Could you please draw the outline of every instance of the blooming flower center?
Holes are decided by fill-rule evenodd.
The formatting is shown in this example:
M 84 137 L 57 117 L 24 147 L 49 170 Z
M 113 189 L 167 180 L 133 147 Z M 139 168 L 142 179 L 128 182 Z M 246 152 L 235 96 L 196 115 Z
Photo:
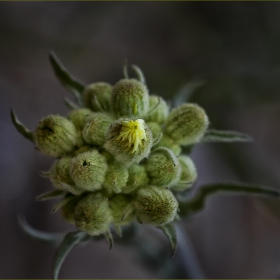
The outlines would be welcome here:
M 144 124 L 145 124 L 144 120 L 140 119 L 135 120 L 123 121 L 121 123 L 122 127 L 118 139 L 125 142 L 126 141 L 131 145 L 133 145 L 133 148 L 132 153 L 135 153 L 140 145 L 142 144 L 142 140 L 147 140 L 146 135 Z

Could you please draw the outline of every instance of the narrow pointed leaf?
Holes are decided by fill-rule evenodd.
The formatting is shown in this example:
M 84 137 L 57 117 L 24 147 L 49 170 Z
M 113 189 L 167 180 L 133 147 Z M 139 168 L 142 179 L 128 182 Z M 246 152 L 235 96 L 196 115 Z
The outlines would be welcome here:
M 114 242 L 113 241 L 113 237 L 110 230 L 106 232 L 105 235 L 106 238 L 110 245 L 109 248 L 110 251 L 112 247 Z
M 18 216 L 18 220 L 19 224 L 22 229 L 27 235 L 40 242 L 45 244 L 52 245 L 58 245 L 63 239 L 64 234 L 60 233 L 49 233 L 45 232 L 35 229 L 29 225 L 23 217 Z
M 209 129 L 205 134 L 201 142 L 248 142 L 253 140 L 252 137 L 246 134 L 234 131 L 219 130 L 213 129 Z
M 68 71 L 62 64 L 57 57 L 54 52 L 50 52 L 49 57 L 52 66 L 56 76 L 62 85 L 71 92 L 73 93 L 79 102 L 80 105 L 81 103 L 81 96 L 85 88 L 85 86 L 78 80 L 71 75 Z
M 241 194 L 250 194 L 278 197 L 280 196 L 280 192 L 278 190 L 274 190 L 267 187 L 243 183 L 218 183 L 214 184 L 211 184 L 200 187 L 193 197 L 185 201 L 179 201 L 180 214 L 183 215 L 203 210 L 207 198 L 212 195 L 223 192 L 227 192 Z
M 48 200 L 60 197 L 64 195 L 65 195 L 66 192 L 62 190 L 53 190 L 48 192 L 47 192 L 40 195 L 36 197 L 36 201 L 37 200 L 41 201 Z
M 167 237 L 170 243 L 172 251 L 171 257 L 173 257 L 174 256 L 177 245 L 177 239 L 176 230 L 173 224 L 171 223 L 168 224 L 163 226 L 157 227 L 162 230 Z
M 79 106 L 66 97 L 65 96 L 64 101 L 65 104 L 69 109 L 73 110 L 71 109 L 75 109 L 79 108 Z
M 73 232 L 66 234 L 55 255 L 54 263 L 53 268 L 53 278 L 56 279 L 58 278 L 58 275 L 61 267 L 65 259 L 71 250 L 74 246 L 82 241 L 88 235 L 84 232 Z
M 57 204 L 54 206 L 51 212 L 51 213 L 55 213 L 65 205 L 69 202 L 75 198 L 75 196 L 69 196 L 71 197 L 67 197 L 63 199 Z
M 145 77 L 141 69 L 136 65 L 132 65 L 132 67 L 136 74 L 138 79 L 141 83 L 146 84 L 146 82 Z
M 14 111 L 12 109 L 10 113 L 11 114 L 11 118 L 12 122 L 19 133 L 24 137 L 32 142 L 33 142 L 33 133 L 26 128 L 18 119 Z

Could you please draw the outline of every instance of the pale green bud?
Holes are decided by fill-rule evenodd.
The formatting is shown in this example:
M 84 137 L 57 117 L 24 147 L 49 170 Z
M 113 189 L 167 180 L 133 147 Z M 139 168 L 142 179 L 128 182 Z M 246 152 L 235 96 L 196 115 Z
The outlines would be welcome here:
M 113 162 L 109 164 L 108 163 L 108 168 L 105 177 L 104 181 L 103 186 L 108 192 L 120 193 L 123 187 L 125 187 L 126 183 L 128 179 L 128 172 L 127 168 L 122 165 L 121 163 L 117 162 Z
M 163 124 L 167 117 L 168 116 L 169 108 L 165 100 L 158 96 L 151 95 L 150 97 L 149 95 L 149 110 L 145 118 L 146 121 L 149 122 L 155 122 L 159 124 Z
M 166 131 L 172 139 L 174 139 L 178 144 L 185 145 L 190 145 L 198 142 L 202 137 L 208 128 L 209 122 L 208 118 L 203 108 L 202 108 L 196 104 L 189 103 L 185 103 L 176 108 L 171 111 L 165 123 Z
M 149 181 L 149 180 L 145 167 L 142 165 L 134 164 L 128 168 L 128 175 L 129 173 L 128 179 L 126 185 L 122 190 L 122 193 L 130 193 L 142 186 L 147 186 Z
M 113 120 L 108 114 L 102 113 L 94 113 L 88 117 L 87 120 L 86 124 L 83 130 L 83 137 L 84 141 L 88 144 L 94 145 L 101 146 L 105 143 L 105 136 L 107 131 Z
M 132 79 L 122 79 L 114 86 L 112 94 L 112 107 L 114 112 L 117 117 L 140 118 L 144 117 L 148 111 L 149 103 L 149 99 L 148 90 L 144 84 L 136 80 Z
M 86 124 L 86 120 L 88 116 L 92 114 L 92 111 L 86 108 L 78 108 L 80 109 L 75 109 L 70 112 L 68 116 L 68 118 L 75 126 L 79 131 L 82 131 L 84 128 Z
M 123 163 L 127 168 L 134 163 L 139 163 L 141 160 L 149 155 L 152 145 L 153 139 L 151 131 L 142 119 L 133 120 L 127 119 L 119 119 L 110 126 L 106 135 L 106 142 L 104 148 L 113 155 L 117 161 Z
M 141 223 L 143 223 L 158 226 L 164 225 L 169 223 L 173 221 L 177 213 L 178 207 L 178 203 L 176 199 L 170 190 L 163 188 L 153 186 L 149 186 L 144 188 L 140 188 L 137 192 L 137 195 L 134 204 L 137 216 Z
M 57 115 L 51 115 L 42 119 L 33 134 L 34 142 L 37 147 L 39 151 L 49 156 L 56 157 L 61 157 L 67 155 L 76 149 L 79 143 L 79 136 L 74 124 L 65 118 L 61 116 Z
M 156 138 L 161 137 L 162 130 L 161 127 L 158 123 L 154 122 L 147 122 L 147 124 L 151 131 L 152 131 L 153 139 L 158 139 Z
M 132 222 L 132 221 L 134 217 L 134 209 L 133 205 L 131 201 L 131 197 L 121 194 L 119 194 L 109 199 L 109 207 L 110 207 L 113 219 L 113 223 L 118 226 L 126 225 Z
M 73 155 L 74 157 L 82 153 L 90 151 L 97 151 L 98 153 L 98 149 L 94 147 L 87 145 L 83 145 L 85 146 L 82 146 L 73 152 Z
M 175 155 L 176 156 L 180 155 L 180 154 L 182 150 L 181 146 L 176 143 L 171 137 L 165 134 L 163 134 L 159 142 L 156 146 L 159 147 L 165 147 L 171 150 L 172 150 Z
M 196 168 L 194 163 L 190 157 L 183 155 L 185 156 L 180 156 L 178 159 L 182 170 L 179 182 L 174 186 L 171 189 L 175 191 L 183 191 L 191 187 L 196 180 L 197 178 L 197 173 Z
M 87 232 L 90 235 L 97 235 L 106 233 L 109 229 L 112 218 L 111 211 L 109 207 L 108 199 L 103 196 L 100 192 L 93 192 L 95 193 L 90 193 L 85 196 L 78 201 L 75 207 L 74 216 L 75 224 L 79 230 Z
M 106 174 L 107 166 L 106 160 L 97 150 L 92 150 L 78 155 L 71 160 L 70 169 L 70 175 L 73 180 L 78 188 L 89 191 L 93 191 L 101 189 Z
M 99 83 L 94 83 L 87 86 L 83 94 L 83 100 L 85 107 L 93 109 L 93 111 L 104 111 L 109 112 L 111 109 L 111 103 L 112 87 L 110 84 L 103 82 L 97 82 Z
M 181 169 L 178 159 L 170 149 L 161 147 L 154 150 L 150 155 L 146 163 L 146 170 L 150 179 L 150 184 L 157 186 L 169 187 L 177 183 L 180 177 Z

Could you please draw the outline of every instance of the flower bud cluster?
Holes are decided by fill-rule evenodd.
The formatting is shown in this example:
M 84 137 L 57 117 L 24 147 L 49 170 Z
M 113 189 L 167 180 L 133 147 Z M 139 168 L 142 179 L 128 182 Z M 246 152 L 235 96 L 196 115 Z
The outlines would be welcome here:
M 186 103 L 171 110 L 165 100 L 158 96 L 149 94 L 147 86 L 141 81 L 126 78 L 117 82 L 114 86 L 103 82 L 95 83 L 86 87 L 82 95 L 83 107 L 71 110 L 67 117 L 52 115 L 43 118 L 33 133 L 34 141 L 37 149 L 46 155 L 56 158 L 49 171 L 43 174 L 48 176 L 54 187 L 65 192 L 61 209 L 62 216 L 69 222 L 75 224 L 77 228 L 91 235 L 105 234 L 109 231 L 111 225 L 118 226 L 130 224 L 133 220 L 150 225 L 161 226 L 172 222 L 178 213 L 178 203 L 174 193 L 186 190 L 195 182 L 197 175 L 195 165 L 189 156 L 181 155 L 182 146 L 193 145 L 199 142 L 208 127 L 209 121 L 205 112 L 198 104 Z

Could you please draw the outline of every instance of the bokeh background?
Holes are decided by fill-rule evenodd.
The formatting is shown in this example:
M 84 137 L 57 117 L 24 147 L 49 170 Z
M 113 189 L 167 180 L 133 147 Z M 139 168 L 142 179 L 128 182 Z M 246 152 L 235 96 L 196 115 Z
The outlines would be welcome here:
M 250 134 L 254 139 L 254 143 L 218 144 L 204 144 L 196 147 L 192 155 L 200 175 L 195 189 L 203 184 L 226 180 L 256 183 L 280 189 L 280 131 L 279 127 L 280 103 L 280 3 L 276 2 L 0 2 L 0 174 L 1 178 L 0 195 L 0 278 L 51 278 L 51 268 L 55 249 L 36 242 L 23 233 L 17 224 L 17 215 L 22 214 L 33 227 L 50 232 L 75 230 L 63 222 L 59 214 L 50 214 L 53 202 L 36 202 L 34 197 L 52 188 L 50 182 L 39 176 L 39 171 L 49 169 L 52 160 L 38 153 L 30 142 L 17 133 L 10 120 L 10 109 L 14 108 L 20 120 L 33 131 L 41 118 L 49 114 L 67 114 L 67 109 L 63 103 L 63 97 L 73 98 L 59 83 L 54 76 L 48 58 L 49 51 L 53 50 L 71 73 L 87 84 L 98 81 L 105 81 L 113 84 L 123 77 L 122 68 L 125 60 L 141 67 L 145 74 L 150 91 L 171 100 L 185 84 L 194 81 L 205 81 L 204 85 L 197 90 L 191 101 L 196 102 L 205 108 L 211 121 L 211 128 L 236 130 Z M 181 221 L 179 228 L 180 245 L 174 259 L 169 259 L 170 247 L 162 233 L 142 225 L 137 238 L 138 246 L 116 243 L 110 252 L 108 242 L 101 240 L 74 248 L 63 265 L 60 277 L 66 278 L 280 278 L 280 201 L 256 196 L 221 195 L 208 199 L 205 210 Z M 161 256 L 157 259 L 142 255 L 145 245 Z

